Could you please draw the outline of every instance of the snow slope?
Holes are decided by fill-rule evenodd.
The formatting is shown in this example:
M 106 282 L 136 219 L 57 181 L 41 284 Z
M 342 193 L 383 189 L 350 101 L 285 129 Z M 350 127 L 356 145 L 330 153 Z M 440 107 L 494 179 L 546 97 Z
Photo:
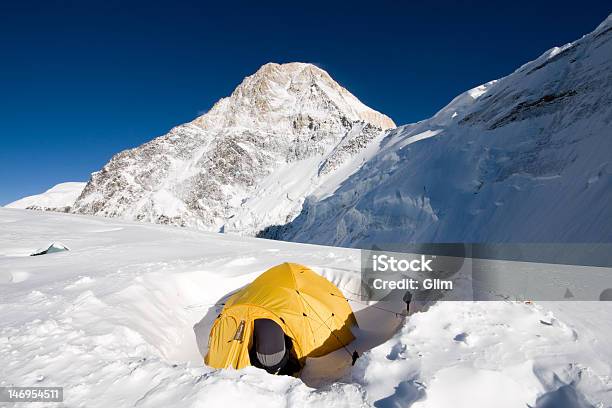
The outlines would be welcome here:
M 328 406 L 499 407 L 612 407 L 612 360 L 609 345 L 612 329 L 608 324 L 612 311 L 610 302 L 563 302 L 538 305 L 509 302 L 440 302 L 407 318 L 381 310 L 402 311 L 402 303 L 394 300 L 371 304 L 351 300 L 360 327 L 350 347 L 363 353 L 354 368 L 344 350 L 308 362 L 301 378 L 273 376 L 252 367 L 238 371 L 211 369 L 203 365 L 200 353 L 206 351 L 208 330 L 220 307 L 217 303 L 273 265 L 286 261 L 304 263 L 331 280 L 350 298 L 359 286 L 359 251 L 265 240 L 81 215 L 35 212 L 1 208 L 0 213 L 0 360 L 0 386 L 64 386 L 65 407 L 157 407 L 236 406 L 240 404 L 257 407 Z M 34 257 L 26 256 L 34 250 L 59 239 L 72 250 Z M 551 398 L 557 405 L 545 405 Z
M 329 196 L 308 198 L 300 215 L 289 224 L 268 228 L 261 236 L 293 241 L 348 246 L 364 246 L 377 242 L 612 242 L 612 75 L 612 15 L 593 32 L 572 43 L 553 48 L 506 77 L 480 86 L 460 95 L 430 119 L 389 131 L 384 137 L 377 152 Z
M 210 111 L 189 123 L 175 127 L 167 134 L 136 148 L 120 152 L 99 171 L 94 173 L 72 211 L 78 213 L 195 227 L 207 230 L 253 234 L 268 225 L 287 222 L 299 213 L 304 198 L 322 184 L 332 182 L 337 171 L 350 174 L 362 162 L 352 160 L 386 129 L 395 127 L 393 121 L 384 115 L 369 108 L 333 80 L 328 73 L 313 65 L 302 63 L 275 64 L 270 62 L 244 80 L 230 96 L 217 102 Z
M 32 209 L 52 211 L 61 211 L 66 212 L 70 209 L 85 187 L 86 183 L 80 182 L 66 182 L 58 184 L 41 194 L 25 197 L 21 199 L 5 205 L 5 207 L 9 208 Z

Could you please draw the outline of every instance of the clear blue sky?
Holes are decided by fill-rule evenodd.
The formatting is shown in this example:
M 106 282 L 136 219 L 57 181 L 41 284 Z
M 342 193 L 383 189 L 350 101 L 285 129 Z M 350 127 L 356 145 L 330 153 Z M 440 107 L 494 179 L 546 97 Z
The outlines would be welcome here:
M 427 118 L 462 91 L 507 74 L 552 46 L 569 42 L 594 29 L 612 10 L 610 0 L 569 2 L 558 1 L 454 2 L 441 1 L 426 5 L 406 1 L 296 2 L 190 2 L 66 1 L 5 1 L 0 1 L 0 206 L 26 195 L 38 193 L 61 181 L 85 181 L 116 152 L 138 145 L 206 111 L 218 99 L 229 94 L 242 79 L 266 62 L 302 61 L 316 63 L 368 105 L 391 116 L 399 125 Z

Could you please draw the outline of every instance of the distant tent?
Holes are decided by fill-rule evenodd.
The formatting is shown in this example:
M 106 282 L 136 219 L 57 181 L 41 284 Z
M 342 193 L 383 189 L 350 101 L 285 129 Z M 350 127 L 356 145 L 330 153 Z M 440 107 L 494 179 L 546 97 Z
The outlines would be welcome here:
M 318 357 L 347 346 L 355 338 L 349 329 L 357 323 L 348 302 L 337 287 L 323 277 L 304 266 L 291 263 L 284 263 L 266 271 L 251 283 L 230 297 L 212 327 L 209 339 L 209 349 L 205 359 L 206 364 L 215 368 L 234 368 L 239 369 L 249 365 L 272 367 L 272 372 L 279 365 L 283 364 L 282 358 L 295 360 L 302 368 L 307 357 Z M 280 339 L 277 327 L 281 329 L 290 344 L 287 348 Z M 259 361 L 252 361 L 253 357 Z
M 64 245 L 63 244 L 58 242 L 53 242 L 49 247 L 45 248 L 41 248 L 37 250 L 29 256 L 36 256 L 65 251 L 69 251 L 69 248 Z

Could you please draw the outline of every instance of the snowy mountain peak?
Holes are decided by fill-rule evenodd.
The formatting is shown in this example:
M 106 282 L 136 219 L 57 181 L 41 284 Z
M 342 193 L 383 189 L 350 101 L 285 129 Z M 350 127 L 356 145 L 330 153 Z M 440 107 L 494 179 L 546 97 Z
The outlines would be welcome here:
M 113 157 L 102 169 L 94 174 L 73 208 L 74 212 L 198 227 L 203 229 L 240 232 L 253 234 L 269 225 L 288 222 L 299 212 L 305 198 L 327 182 L 327 190 L 363 163 L 372 145 L 385 130 L 396 127 L 391 119 L 365 105 L 331 78 L 327 72 L 311 64 L 301 63 L 276 64 L 270 62 L 242 81 L 231 95 L 218 101 L 207 113 L 186 124 L 175 127 L 167 134 L 134 149 L 123 151 Z
M 388 117 L 366 106 L 348 91 L 331 78 L 328 73 L 312 64 L 295 62 L 283 64 L 267 63 L 252 75 L 245 78 L 229 97 L 221 100 L 206 114 L 195 120 L 194 123 L 207 129 L 213 128 L 242 127 L 256 126 L 261 124 L 278 125 L 282 119 L 298 116 L 324 120 L 326 115 L 335 114 L 346 117 L 349 121 L 362 121 L 385 130 L 396 127 L 394 122 Z M 226 120 L 220 122 L 220 117 Z

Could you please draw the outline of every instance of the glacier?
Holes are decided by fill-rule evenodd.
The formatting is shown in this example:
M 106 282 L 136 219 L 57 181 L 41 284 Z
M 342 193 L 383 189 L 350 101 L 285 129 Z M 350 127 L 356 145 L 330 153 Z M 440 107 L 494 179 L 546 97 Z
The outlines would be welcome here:
M 612 15 L 592 32 L 572 43 L 551 49 L 504 78 L 484 84 L 460 95 L 430 119 L 388 131 L 379 144 L 374 155 L 327 197 L 307 197 L 300 215 L 291 222 L 269 227 L 258 234 L 262 237 L 341 246 L 366 247 L 376 243 L 419 242 L 612 242 L 612 81 Z

